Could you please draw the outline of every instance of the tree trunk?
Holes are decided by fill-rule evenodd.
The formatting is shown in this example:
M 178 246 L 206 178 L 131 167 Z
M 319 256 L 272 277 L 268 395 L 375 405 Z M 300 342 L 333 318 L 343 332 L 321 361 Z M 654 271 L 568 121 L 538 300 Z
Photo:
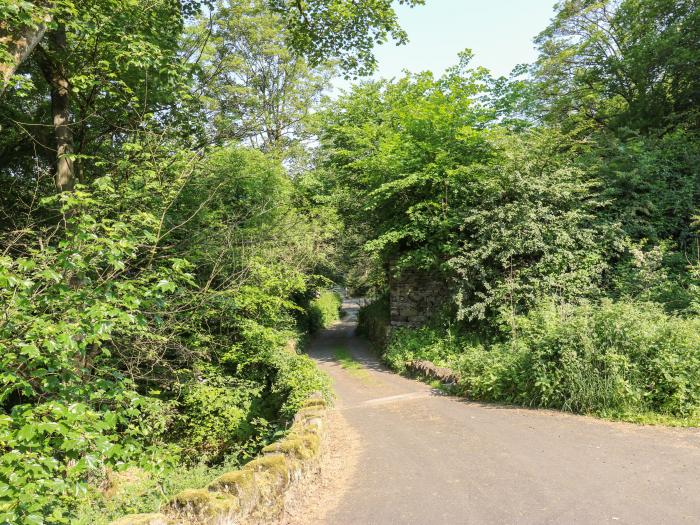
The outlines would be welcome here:
M 75 182 L 74 162 L 70 156 L 73 152 L 73 134 L 69 124 L 69 99 L 68 82 L 63 77 L 57 80 L 56 86 L 52 91 L 51 97 L 52 101 L 52 112 L 57 148 L 57 161 L 55 177 L 55 182 L 56 186 L 59 191 L 69 191 L 73 190 Z
M 15 73 L 18 68 L 29 56 L 42 39 L 46 31 L 46 24 L 52 20 L 50 16 L 47 12 L 43 18 L 43 22 L 34 27 L 24 27 L 18 30 L 8 27 L 7 24 L 0 21 L 0 44 L 5 46 L 11 57 L 8 62 L 0 62 L 0 96 L 4 92 L 8 85 L 11 78 Z
M 51 101 L 54 132 L 56 143 L 56 158 L 55 181 L 56 186 L 59 191 L 72 191 L 75 184 L 75 169 L 73 161 L 70 157 L 73 152 L 73 133 L 70 127 L 70 110 L 69 103 L 70 89 L 68 80 L 60 63 L 66 47 L 66 38 L 65 27 L 61 25 L 50 33 L 50 44 L 54 57 L 43 56 L 40 62 L 43 74 L 51 87 Z

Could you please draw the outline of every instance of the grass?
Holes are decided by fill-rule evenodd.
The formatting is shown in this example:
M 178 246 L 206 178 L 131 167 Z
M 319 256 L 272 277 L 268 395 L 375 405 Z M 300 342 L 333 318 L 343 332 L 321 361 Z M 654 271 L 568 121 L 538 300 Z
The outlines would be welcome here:
M 690 428 L 696 428 L 700 427 L 700 415 L 684 417 L 650 412 L 631 413 L 619 412 L 601 412 L 599 413 L 588 414 L 599 418 L 611 421 L 628 422 L 643 425 L 649 425 Z
M 700 415 L 696 415 L 684 417 L 657 413 L 648 411 L 642 412 L 607 411 L 577 412 L 554 408 L 541 408 L 545 410 L 554 410 L 576 415 L 581 415 L 614 422 L 632 423 L 640 425 L 661 426 L 684 428 L 700 428 Z M 404 371 L 396 371 L 402 376 L 423 382 L 444 394 L 465 399 L 471 399 L 459 393 L 455 385 L 448 385 L 436 379 L 429 379 L 409 374 Z M 475 400 L 482 403 L 515 408 L 532 408 L 519 404 L 485 399 Z
M 340 366 L 352 376 L 358 379 L 368 382 L 372 380 L 371 376 L 365 367 L 351 356 L 349 350 L 346 348 L 342 347 L 336 349 L 334 353 L 335 359 L 339 362 Z
M 437 379 L 431 379 L 417 378 L 411 375 L 402 374 L 412 379 L 417 379 L 428 384 L 435 390 L 447 395 L 454 396 L 458 395 L 455 385 L 451 384 L 447 384 Z
M 461 376 L 455 392 L 477 401 L 551 409 L 647 425 L 694 427 L 700 426 L 700 326 L 697 318 L 684 318 L 668 314 L 653 304 L 618 301 L 589 305 L 568 306 L 565 310 L 545 303 L 520 318 L 517 343 L 495 337 L 484 340 L 462 333 L 429 327 L 394 331 L 382 357 L 392 369 L 404 373 L 407 362 L 420 359 L 453 369 Z
M 146 476 L 143 480 L 121 486 L 116 494 L 110 498 L 103 497 L 101 493 L 90 492 L 79 503 L 73 523 L 80 525 L 106 525 L 112 521 L 127 514 L 136 512 L 141 513 L 158 512 L 161 506 L 168 501 L 170 497 L 182 490 L 205 486 L 210 482 L 227 472 L 239 468 L 245 463 L 236 455 L 231 455 L 222 464 L 212 467 L 202 464 L 188 468 L 182 467 L 168 472 L 161 477 Z

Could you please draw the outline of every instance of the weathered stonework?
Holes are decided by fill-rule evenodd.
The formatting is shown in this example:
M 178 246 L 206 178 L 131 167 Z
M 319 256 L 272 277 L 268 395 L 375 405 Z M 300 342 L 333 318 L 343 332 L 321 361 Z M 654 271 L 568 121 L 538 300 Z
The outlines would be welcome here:
M 389 283 L 390 291 L 390 318 L 392 327 L 413 327 L 422 325 L 434 315 L 443 308 L 449 297 L 448 286 L 446 282 L 437 279 L 427 272 L 412 270 L 405 270 L 397 275 L 392 271 Z
M 454 385 L 460 382 L 460 374 L 449 368 L 437 366 L 431 362 L 426 360 L 413 360 L 405 362 L 406 371 L 411 374 L 426 378 L 426 379 L 437 380 L 446 385 Z

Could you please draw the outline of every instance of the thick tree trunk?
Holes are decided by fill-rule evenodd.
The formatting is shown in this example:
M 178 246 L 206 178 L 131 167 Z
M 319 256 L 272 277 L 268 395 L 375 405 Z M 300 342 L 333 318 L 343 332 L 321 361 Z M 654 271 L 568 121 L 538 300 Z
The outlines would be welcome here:
M 73 151 L 73 135 L 70 125 L 70 90 L 68 80 L 60 63 L 53 61 L 51 57 L 44 56 L 41 61 L 41 67 L 44 75 L 51 88 L 51 98 L 53 125 L 56 144 L 56 158 L 55 181 L 56 186 L 59 191 L 72 191 L 75 184 L 75 168 L 71 155 Z M 60 26 L 50 34 L 50 43 L 53 54 L 60 61 L 66 46 L 66 35 L 64 26 Z
M 52 101 L 52 112 L 57 148 L 57 161 L 55 177 L 55 183 L 59 191 L 70 191 L 74 188 L 75 180 L 75 174 L 74 163 L 70 156 L 73 152 L 73 134 L 70 127 L 69 116 L 69 97 L 68 82 L 63 78 L 56 79 L 56 86 L 52 91 L 51 97 Z

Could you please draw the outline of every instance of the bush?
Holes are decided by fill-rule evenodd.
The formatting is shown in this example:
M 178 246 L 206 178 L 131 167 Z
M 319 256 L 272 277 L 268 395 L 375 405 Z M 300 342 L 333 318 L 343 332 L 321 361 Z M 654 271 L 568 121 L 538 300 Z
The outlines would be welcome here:
M 459 351 L 455 340 L 441 331 L 433 328 L 424 327 L 419 329 L 401 328 L 393 331 L 389 337 L 384 355 L 385 361 L 394 369 L 403 372 L 407 362 L 414 360 L 427 360 L 439 366 L 454 367 L 456 363 L 455 359 Z
M 88 186 L 47 199 L 42 211 L 61 210 L 67 225 L 57 233 L 27 231 L 21 249 L 0 236 L 5 255 L 0 256 L 0 313 L 5 321 L 0 328 L 0 523 L 72 523 L 80 506 L 104 509 L 139 511 L 152 509 L 174 476 L 204 466 L 211 467 L 220 462 L 241 462 L 267 444 L 268 436 L 284 426 L 300 399 L 325 385 L 323 377 L 307 357 L 288 355 L 284 345 L 296 335 L 293 313 L 301 308 L 292 298 L 305 292 L 311 278 L 307 267 L 287 263 L 297 246 L 293 237 L 285 247 L 276 240 L 264 243 L 268 230 L 280 229 L 285 220 L 300 224 L 293 208 L 288 217 L 250 211 L 268 207 L 269 189 L 261 203 L 243 211 L 239 201 L 254 202 L 257 188 L 234 188 L 225 195 L 230 210 L 256 218 L 244 223 L 214 206 L 210 192 L 179 192 L 187 181 L 147 185 L 150 202 L 144 199 L 135 174 L 125 182 L 105 177 Z M 109 503 L 103 493 L 109 472 L 121 473 L 132 468 L 144 471 L 143 497 Z M 244 165 L 248 155 L 232 155 L 231 163 L 240 162 L 241 179 L 257 180 L 261 162 Z M 184 242 L 162 242 L 158 236 L 165 213 L 169 227 Z M 280 167 L 280 194 L 292 191 Z M 237 248 L 252 244 L 257 248 L 250 254 Z M 227 220 L 238 227 L 223 227 Z
M 274 359 L 274 363 L 278 370 L 273 393 L 281 393 L 284 401 L 280 409 L 280 415 L 289 419 L 302 407 L 304 402 L 314 393 L 321 393 L 326 401 L 330 402 L 332 394 L 330 379 L 326 374 L 320 371 L 313 360 L 306 355 L 302 355 L 291 349 L 279 353 Z
M 363 336 L 381 347 L 385 347 L 390 321 L 390 314 L 389 297 L 387 295 L 361 308 L 359 312 L 357 329 L 356 333 Z
M 700 408 L 700 319 L 684 319 L 664 313 L 660 306 L 650 303 L 606 302 L 599 306 L 585 306 L 574 308 L 558 308 L 550 304 L 544 305 L 520 321 L 521 337 L 531 355 L 533 400 L 537 405 L 560 407 L 577 411 L 649 411 L 678 416 L 694 416 Z
M 338 293 L 328 290 L 322 290 L 316 299 L 311 300 L 309 308 L 309 323 L 310 331 L 314 332 L 327 327 L 340 318 L 342 299 Z
M 249 422 L 251 406 L 254 396 L 260 396 L 261 387 L 254 382 L 237 379 L 216 374 L 210 374 L 198 382 L 187 385 L 180 403 L 182 413 L 180 430 L 182 437 L 179 442 L 185 456 L 194 464 L 200 461 L 207 463 L 221 458 L 237 445 L 252 436 L 253 430 Z
M 685 319 L 664 313 L 660 306 L 651 303 L 605 302 L 599 305 L 567 306 L 544 303 L 525 316 L 519 317 L 509 340 L 495 341 L 485 346 L 463 336 L 455 337 L 432 329 L 400 330 L 391 335 L 385 357 L 391 366 L 401 371 L 404 362 L 413 359 L 426 359 L 454 369 L 460 374 L 459 391 L 470 398 L 560 409 L 580 413 L 625 416 L 653 413 L 674 417 L 691 418 L 700 416 L 700 319 Z

